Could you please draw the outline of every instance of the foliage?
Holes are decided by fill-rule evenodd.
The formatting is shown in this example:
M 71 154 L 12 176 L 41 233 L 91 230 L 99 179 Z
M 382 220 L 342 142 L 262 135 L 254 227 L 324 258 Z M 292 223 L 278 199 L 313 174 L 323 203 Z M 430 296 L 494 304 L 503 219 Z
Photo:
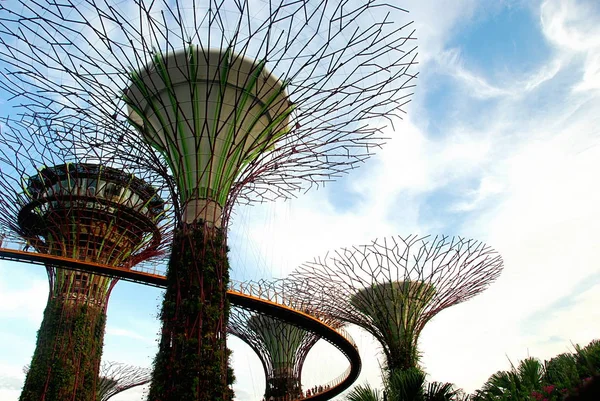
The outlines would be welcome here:
M 427 387 L 425 394 L 425 401 L 450 401 L 455 400 L 462 399 L 462 395 L 460 391 L 455 389 L 452 383 L 430 382 Z
M 230 400 L 233 396 L 230 386 L 234 379 L 229 362 L 230 352 L 226 347 L 226 337 L 225 332 L 229 311 L 226 293 L 229 278 L 227 253 L 222 230 L 204 226 L 203 221 L 192 224 L 184 224 L 176 233 L 167 275 L 167 288 L 160 316 L 163 325 L 158 353 L 155 358 L 153 376 L 148 399 L 153 401 L 206 400 Z
M 560 389 L 569 389 L 577 387 L 581 383 L 577 367 L 577 363 L 574 355 L 569 353 L 563 353 L 545 362 L 545 372 L 544 381 L 547 383 L 551 383 Z
M 584 379 L 590 377 L 600 374 L 600 340 L 593 340 L 586 346 L 582 348 L 578 345 L 575 345 L 575 352 L 574 356 L 576 360 L 577 368 L 580 379 Z
M 542 387 L 541 391 L 532 391 L 530 400 L 531 399 L 538 401 L 562 400 L 565 393 L 565 391 L 560 391 L 556 386 L 552 385 L 546 385 Z
M 527 358 L 520 363 L 515 369 L 514 364 L 509 371 L 501 371 L 497 372 L 490 377 L 484 385 L 482 389 L 477 391 L 473 399 L 477 401 L 508 400 L 530 400 L 532 392 L 541 390 L 542 386 L 542 380 L 544 368 L 541 362 L 534 358 Z
M 23 388 L 20 401 L 57 400 L 96 401 L 96 387 L 100 363 L 106 318 L 102 308 L 94 305 L 88 305 L 84 300 L 65 298 L 61 296 L 50 299 L 45 310 L 42 324 L 38 333 L 36 348 Z
M 453 384 L 449 383 L 432 382 L 428 384 L 425 381 L 425 373 L 416 367 L 404 370 L 395 370 L 391 372 L 384 381 L 384 390 L 380 391 L 372 388 L 368 384 L 356 386 L 353 390 L 347 397 L 347 401 L 459 401 L 463 400 L 462 394 L 460 390 L 455 390 Z
M 423 400 L 424 395 L 425 373 L 416 367 L 404 370 L 395 370 L 391 371 L 389 376 L 385 383 L 387 399 L 390 401 L 418 401 Z
M 364 385 L 359 385 L 354 388 L 346 397 L 346 401 L 382 401 L 382 397 L 381 392 L 377 389 L 372 388 L 368 383 Z
M 536 358 L 528 358 L 522 361 L 516 369 L 513 365 L 509 371 L 500 371 L 492 375 L 486 382 L 481 389 L 476 391 L 472 397 L 472 401 L 502 401 L 507 400 L 522 401 L 552 401 L 563 400 L 566 396 L 576 394 L 591 378 L 600 374 L 600 341 L 594 340 L 584 347 L 575 344 L 575 353 L 562 353 L 542 364 Z

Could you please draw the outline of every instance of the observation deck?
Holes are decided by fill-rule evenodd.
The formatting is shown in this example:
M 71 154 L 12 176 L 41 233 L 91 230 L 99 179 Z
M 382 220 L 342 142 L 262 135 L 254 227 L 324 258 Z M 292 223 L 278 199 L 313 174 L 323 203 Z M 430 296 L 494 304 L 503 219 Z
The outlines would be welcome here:
M 23 203 L 18 216 L 18 232 L 39 252 L 110 265 L 130 265 L 141 253 L 149 251 L 156 247 L 160 241 L 160 234 L 157 223 L 164 211 L 164 202 L 157 194 L 154 188 L 140 179 L 116 169 L 92 164 L 70 163 L 40 169 L 37 174 L 28 178 L 22 199 Z
M 164 213 L 164 202 L 157 194 L 154 188 L 140 179 L 116 169 L 96 164 L 78 163 L 69 163 L 42 168 L 28 178 L 17 201 L 20 208 L 15 229 L 26 242 L 26 251 L 31 247 L 41 254 L 127 268 L 152 256 L 161 241 L 161 233 L 158 224 Z M 81 301 L 103 307 L 112 288 L 111 279 L 105 275 L 92 274 L 88 269 L 74 272 L 64 269 L 55 269 L 59 264 L 47 263 L 52 289 L 51 296 L 73 301 Z

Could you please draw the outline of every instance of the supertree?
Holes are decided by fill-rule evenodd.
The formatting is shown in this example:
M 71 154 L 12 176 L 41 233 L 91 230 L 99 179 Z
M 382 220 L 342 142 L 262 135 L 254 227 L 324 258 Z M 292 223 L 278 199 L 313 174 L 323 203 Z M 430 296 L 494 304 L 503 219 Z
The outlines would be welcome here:
M 14 238 L 24 242 L 23 255 L 33 252 L 68 259 L 129 268 L 140 262 L 159 255 L 166 250 L 168 239 L 162 232 L 172 230 L 169 224 L 160 223 L 165 216 L 165 201 L 158 195 L 157 190 L 142 179 L 151 177 L 136 177 L 121 166 L 117 168 L 102 158 L 81 158 L 76 148 L 57 150 L 59 131 L 48 132 L 46 126 L 7 120 L 2 126 L 0 141 L 0 226 L 5 235 L 2 247 L 9 247 Z M 32 361 L 25 380 L 21 400 L 65 399 L 82 400 L 95 400 L 109 296 L 118 280 L 105 276 L 77 270 L 66 270 L 46 263 L 50 290 Z M 42 130 L 45 135 L 35 135 Z
M 343 321 L 357 325 L 373 335 L 382 347 L 388 372 L 419 367 L 418 338 L 425 325 L 440 311 L 477 295 L 499 276 L 503 266 L 502 257 L 489 246 L 475 240 L 444 236 L 420 237 L 414 236 L 399 236 L 374 240 L 370 244 L 341 249 L 303 264 L 290 275 L 290 279 L 301 283 L 303 297 L 310 302 L 318 301 L 327 313 Z
M 255 352 L 261 361 L 265 375 L 265 399 L 285 399 L 292 400 L 302 398 L 303 393 L 301 379 L 302 368 L 309 352 L 320 338 L 318 334 L 268 315 L 258 313 L 254 311 L 236 307 L 232 309 L 227 332 L 246 342 Z M 265 291 L 278 292 L 293 297 L 294 293 L 294 284 L 283 280 L 261 281 L 255 284 Z M 294 299 L 294 309 L 313 315 L 317 315 L 327 325 L 336 329 L 342 326 L 340 321 L 321 313 L 305 302 Z
M 128 161 L 129 148 L 146 148 L 146 160 L 137 162 L 166 174 L 173 185 L 177 225 L 167 277 L 167 288 L 160 318 L 163 324 L 149 397 L 153 400 L 202 400 L 230 398 L 225 330 L 229 308 L 224 294 L 229 275 L 226 253 L 226 231 L 232 207 L 237 202 L 253 202 L 294 195 L 297 190 L 332 179 L 363 162 L 384 141 L 383 125 L 399 116 L 410 94 L 404 91 L 413 86 L 415 57 L 413 28 L 396 20 L 402 9 L 376 0 L 332 2 L 323 0 L 195 1 L 134 1 L 115 4 L 93 0 L 51 2 L 33 1 L 24 6 L 4 6 L 0 11 L 3 62 L 7 69 L 0 86 L 21 99 L 29 112 L 53 114 L 52 119 L 62 121 L 83 117 L 86 122 L 114 128 L 99 135 L 92 133 L 84 142 L 94 141 Z
M 132 388 L 149 383 L 151 376 L 151 370 L 146 368 L 139 367 L 111 361 L 103 361 L 101 365 L 100 374 L 100 382 L 97 391 L 99 401 L 107 401 L 115 395 Z

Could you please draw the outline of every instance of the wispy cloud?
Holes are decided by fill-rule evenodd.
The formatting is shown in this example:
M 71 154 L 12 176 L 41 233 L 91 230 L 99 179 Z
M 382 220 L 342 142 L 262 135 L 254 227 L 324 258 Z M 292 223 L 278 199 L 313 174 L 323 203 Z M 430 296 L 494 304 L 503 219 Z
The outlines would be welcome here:
M 47 281 L 41 279 L 36 275 L 28 274 L 27 270 L 23 271 L 23 265 L 12 263 L 2 262 L 2 266 L 0 266 L 0 318 L 26 318 L 32 323 L 41 322 L 43 310 L 47 301 L 49 289 Z
M 360 243 L 366 238 L 413 231 L 427 232 L 429 225 L 421 207 L 424 199 L 437 196 L 445 188 L 465 188 L 438 218 L 450 220 L 450 213 L 463 216 L 449 230 L 488 241 L 504 255 L 506 266 L 504 274 L 487 292 L 468 302 L 443 312 L 426 327 L 422 339 L 423 361 L 433 380 L 453 381 L 471 392 L 496 371 L 508 367 L 507 355 L 514 361 L 529 355 L 545 358 L 567 350 L 570 341 L 587 343 L 600 331 L 600 319 L 594 319 L 597 301 L 592 288 L 579 293 L 576 285 L 597 269 L 593 262 L 600 257 L 596 244 L 600 221 L 600 192 L 594 185 L 600 168 L 599 97 L 586 89 L 593 89 L 596 70 L 593 63 L 600 34 L 595 27 L 594 14 L 579 7 L 580 3 L 563 6 L 558 2 L 545 2 L 540 11 L 539 29 L 554 46 L 551 57 L 523 74 L 508 75 L 478 74 L 461 56 L 462 50 L 436 43 L 440 53 L 426 55 L 420 85 L 426 88 L 437 80 L 447 79 L 460 84 L 453 90 L 463 95 L 462 104 L 443 127 L 443 135 L 435 136 L 428 131 L 429 123 L 440 117 L 429 113 L 424 102 L 418 100 L 385 148 L 347 183 L 345 196 L 356 196 L 358 201 L 341 212 L 336 208 L 335 199 L 318 193 L 293 202 L 293 206 L 279 221 L 277 216 L 269 222 L 269 236 L 257 229 L 253 233 L 254 240 L 271 262 L 299 259 L 321 253 L 323 249 Z M 567 307 L 549 313 L 546 309 L 565 297 L 570 300 Z M 363 373 L 361 380 L 379 373 Z M 370 366 L 378 366 L 367 353 Z M 328 188 L 334 193 L 337 183 Z M 426 73 L 432 67 L 437 74 Z M 567 41 L 559 35 L 570 35 Z
M 563 52 L 565 57 L 584 57 L 583 72 L 580 82 L 573 88 L 578 91 L 596 90 L 600 89 L 600 28 L 597 23 L 600 18 L 600 9 L 597 3 L 590 1 L 570 1 L 548 0 L 541 5 L 541 13 L 542 29 L 548 40 Z

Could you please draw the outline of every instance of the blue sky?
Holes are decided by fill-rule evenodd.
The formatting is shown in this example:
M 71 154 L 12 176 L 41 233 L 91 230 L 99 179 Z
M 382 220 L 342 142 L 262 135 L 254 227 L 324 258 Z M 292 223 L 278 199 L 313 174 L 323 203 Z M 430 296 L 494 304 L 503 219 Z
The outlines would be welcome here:
M 569 350 L 572 343 L 586 343 L 600 335 L 600 290 L 598 234 L 600 230 L 600 192 L 597 188 L 600 164 L 600 9 L 596 1 L 547 0 L 535 1 L 416 0 L 403 2 L 415 21 L 419 40 L 420 75 L 414 97 L 405 119 L 395 123 L 396 129 L 382 152 L 345 178 L 290 201 L 238 209 L 231 225 L 230 243 L 234 279 L 283 277 L 299 264 L 329 250 L 395 234 L 457 234 L 483 240 L 501 252 L 505 259 L 505 270 L 501 278 L 479 297 L 441 312 L 422 332 L 423 363 L 431 380 L 453 382 L 471 392 L 480 386 L 493 372 L 510 367 L 507 355 L 513 362 L 530 355 L 544 359 Z M 0 400 L 16 400 L 23 377 L 21 367 L 29 362 L 47 294 L 46 273 L 39 267 L 0 262 Z M 148 367 L 154 354 L 158 328 L 156 320 L 161 291 L 120 282 L 110 300 L 104 358 Z M 265 384 L 258 359 L 240 342 L 232 339 L 239 400 L 259 400 Z M 346 367 L 344 360 L 325 344 L 310 353 L 303 378 L 308 386 L 339 375 Z M 376 345 L 371 336 L 351 328 L 363 356 L 364 369 L 358 382 L 380 383 Z M 130 390 L 115 400 L 139 400 L 141 390 Z M 2 114 L 10 113 L 4 104 Z

